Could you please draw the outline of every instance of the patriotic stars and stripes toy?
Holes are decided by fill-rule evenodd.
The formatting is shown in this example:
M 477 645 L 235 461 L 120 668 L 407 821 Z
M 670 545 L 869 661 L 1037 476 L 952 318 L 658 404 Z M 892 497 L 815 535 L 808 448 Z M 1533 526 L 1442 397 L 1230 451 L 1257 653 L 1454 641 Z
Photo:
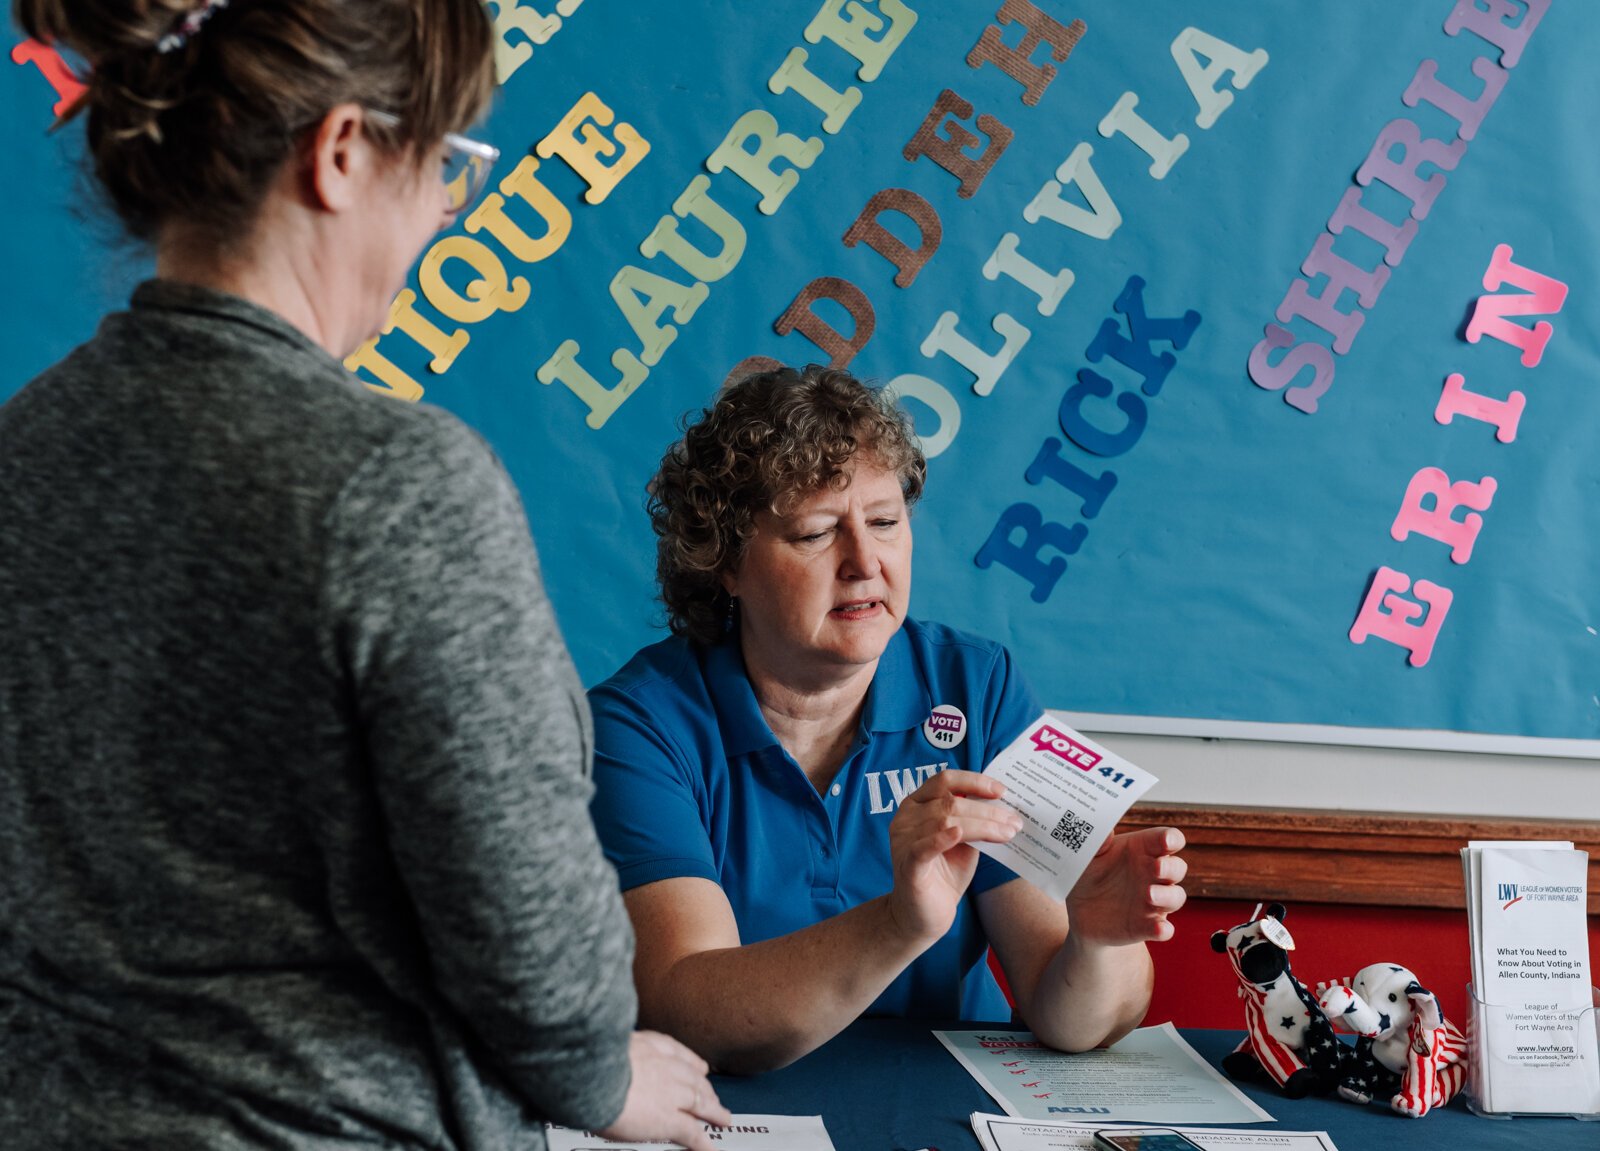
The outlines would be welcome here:
M 1339 1040 L 1316 998 L 1292 973 L 1287 953 L 1295 944 L 1282 922 L 1286 913 L 1282 904 L 1272 903 L 1263 911 L 1259 903 L 1249 921 L 1211 936 L 1212 949 L 1227 956 L 1239 981 L 1238 994 L 1244 1003 L 1247 1035 L 1237 1048 L 1222 1060 L 1223 1070 L 1237 1079 L 1267 1078 L 1292 1098 L 1331 1091 L 1340 1083 L 1343 1066 L 1352 1049 Z
M 1402 1116 L 1419 1117 L 1448 1102 L 1460 1088 L 1465 1076 L 1465 1038 L 1459 1029 L 1444 1019 L 1435 995 L 1421 986 L 1412 971 L 1392 963 L 1375 963 L 1362 969 L 1351 979 L 1317 984 L 1319 1006 L 1336 1027 L 1358 1035 L 1352 1056 L 1340 1078 L 1338 1090 L 1341 1097 L 1362 1104 L 1388 1094 L 1391 1108 Z

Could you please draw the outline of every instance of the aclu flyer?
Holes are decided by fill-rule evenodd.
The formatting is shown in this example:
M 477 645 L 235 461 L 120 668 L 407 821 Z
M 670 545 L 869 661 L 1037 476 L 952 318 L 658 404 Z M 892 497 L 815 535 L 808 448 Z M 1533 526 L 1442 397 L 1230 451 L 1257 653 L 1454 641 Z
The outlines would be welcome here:
M 986 774 L 1003 782 L 1007 790 L 1001 801 L 1016 809 L 1026 819 L 1022 829 L 1008 844 L 980 843 L 975 846 L 1058 900 L 1066 897 L 1126 810 L 1157 781 L 1154 776 L 1107 750 L 1047 713 L 1037 719 L 984 769 Z

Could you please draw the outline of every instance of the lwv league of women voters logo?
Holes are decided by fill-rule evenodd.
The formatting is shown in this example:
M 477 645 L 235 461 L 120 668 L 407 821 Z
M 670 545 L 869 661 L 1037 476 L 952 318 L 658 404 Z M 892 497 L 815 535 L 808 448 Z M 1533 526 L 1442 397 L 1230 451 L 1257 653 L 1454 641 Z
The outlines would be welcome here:
M 1538 902 L 1579 903 L 1585 899 L 1585 888 L 1580 885 L 1532 885 L 1512 883 L 1497 883 L 1497 895 L 1504 911 L 1516 904 L 1524 902 Z
M 953 748 L 964 742 L 967 732 L 967 721 L 963 711 L 952 705 L 939 704 L 935 706 L 923 726 L 924 737 L 937 748 Z

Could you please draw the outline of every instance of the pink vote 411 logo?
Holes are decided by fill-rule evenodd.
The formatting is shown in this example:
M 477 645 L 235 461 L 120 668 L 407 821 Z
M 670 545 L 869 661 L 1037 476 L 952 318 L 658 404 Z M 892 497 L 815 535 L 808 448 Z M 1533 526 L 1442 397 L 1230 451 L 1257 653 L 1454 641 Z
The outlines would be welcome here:
M 1101 756 L 1078 743 L 1065 734 L 1044 723 L 1029 735 L 1037 750 L 1049 752 L 1085 771 L 1091 770 L 1100 762 Z

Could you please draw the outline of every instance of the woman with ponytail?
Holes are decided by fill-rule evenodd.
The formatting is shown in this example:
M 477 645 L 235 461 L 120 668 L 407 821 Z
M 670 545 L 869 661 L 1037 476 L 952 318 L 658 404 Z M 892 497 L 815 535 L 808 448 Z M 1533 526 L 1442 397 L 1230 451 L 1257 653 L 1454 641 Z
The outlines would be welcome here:
M 477 0 L 13 0 L 17 24 L 84 62 L 86 93 L 65 118 L 83 120 L 95 180 L 129 235 L 152 246 L 156 274 L 86 342 L 0 407 L 0 1147 L 32 1148 L 542 1148 L 542 1120 L 709 1148 L 702 1121 L 727 1121 L 699 1059 L 665 1036 L 633 1031 L 632 933 L 587 815 L 592 740 L 589 712 L 545 594 L 517 492 L 484 442 L 446 412 L 372 394 L 340 362 L 378 330 L 421 247 L 481 189 L 495 150 L 459 135 L 485 112 L 494 87 L 490 19 Z

